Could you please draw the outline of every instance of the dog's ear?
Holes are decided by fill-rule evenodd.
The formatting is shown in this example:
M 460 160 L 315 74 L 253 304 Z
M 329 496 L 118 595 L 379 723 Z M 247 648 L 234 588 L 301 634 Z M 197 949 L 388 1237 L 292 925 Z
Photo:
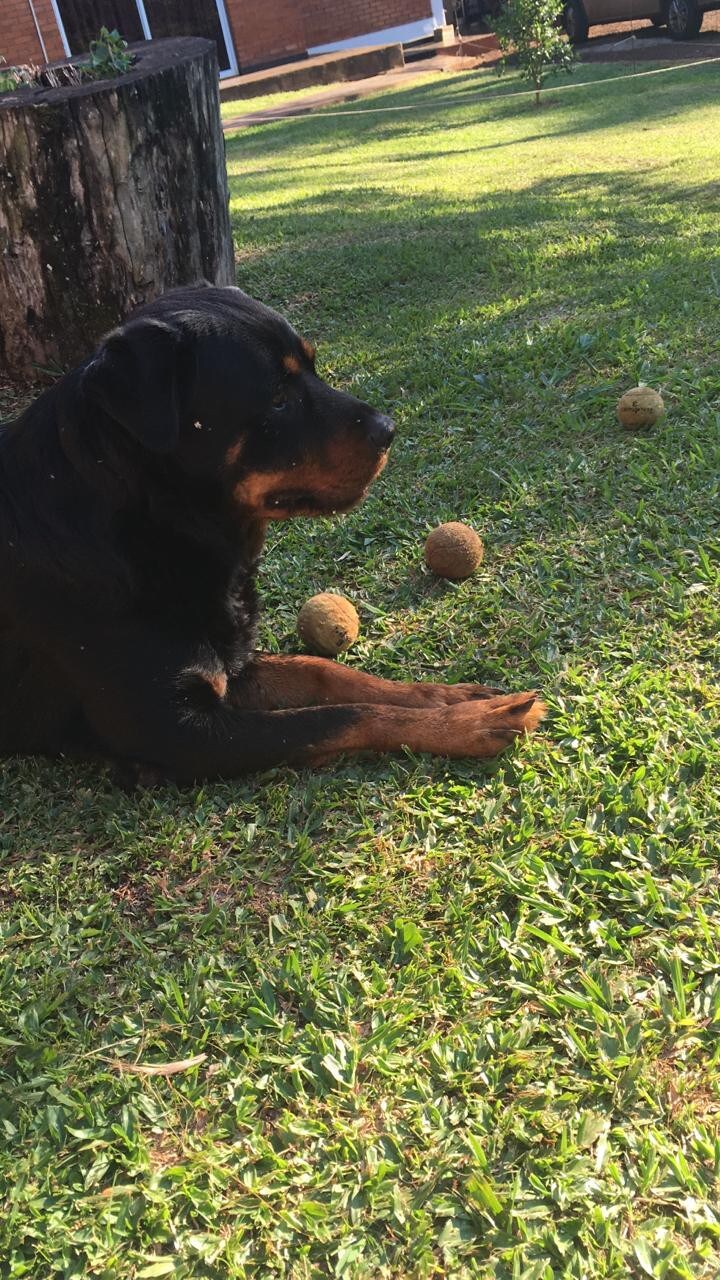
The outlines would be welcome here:
M 87 401 L 101 408 L 144 446 L 157 453 L 169 453 L 177 443 L 179 431 L 179 412 L 180 334 L 161 320 L 146 318 L 130 322 L 107 337 L 83 372 L 81 387 Z

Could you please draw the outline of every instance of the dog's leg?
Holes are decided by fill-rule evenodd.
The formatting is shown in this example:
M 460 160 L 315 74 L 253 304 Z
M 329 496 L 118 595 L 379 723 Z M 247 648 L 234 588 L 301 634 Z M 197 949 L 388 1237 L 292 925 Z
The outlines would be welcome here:
M 533 693 L 523 693 L 428 709 L 406 708 L 382 705 L 350 708 L 337 707 L 338 711 L 353 710 L 354 719 L 324 743 L 316 743 L 306 750 L 302 763 L 323 764 L 343 754 L 367 751 L 383 753 L 406 749 L 452 758 L 491 758 L 506 749 L 519 734 L 533 731 L 543 718 L 546 708 Z
M 430 683 L 413 683 L 381 679 L 325 659 L 312 657 L 258 655 L 240 675 L 229 682 L 227 692 L 228 699 L 233 705 L 268 709 L 268 710 L 344 704 L 375 704 L 421 708 L 449 705 L 479 699 L 487 699 L 503 694 L 501 689 L 478 684 L 445 685 Z
M 269 711 L 261 711 L 221 706 L 213 716 L 205 712 L 196 720 L 190 715 L 165 742 L 162 757 L 167 757 L 172 773 L 180 779 L 230 776 L 283 764 L 320 765 L 346 753 L 368 752 L 383 753 L 408 749 L 447 757 L 490 758 L 505 750 L 519 734 L 536 729 L 546 709 L 533 693 L 523 693 L 423 709 L 383 705 L 342 705 Z
M 129 760 L 144 760 L 164 775 L 184 783 L 203 778 L 229 778 L 283 764 L 316 766 L 348 753 L 410 750 L 448 757 L 489 758 L 505 750 L 519 734 L 536 729 L 546 708 L 531 692 L 436 707 L 418 708 L 381 705 L 341 705 L 268 711 L 233 707 L 218 695 L 216 708 L 194 706 L 191 699 L 180 712 L 170 704 L 124 706 L 122 726 L 118 714 L 96 704 L 92 718 L 99 737 Z
M 55 654 L 75 689 L 88 737 L 88 754 L 141 762 L 182 783 L 204 778 L 229 778 L 283 764 L 318 765 L 345 753 L 409 750 L 451 757 L 488 758 L 505 749 L 517 735 L 536 728 L 545 710 L 533 693 L 466 700 L 452 705 L 399 706 L 380 703 L 330 704 L 272 710 L 250 699 L 235 706 L 223 670 L 203 669 L 201 648 L 144 628 L 137 631 L 128 625 L 110 630 L 81 629 L 75 638 L 69 629 L 55 644 Z

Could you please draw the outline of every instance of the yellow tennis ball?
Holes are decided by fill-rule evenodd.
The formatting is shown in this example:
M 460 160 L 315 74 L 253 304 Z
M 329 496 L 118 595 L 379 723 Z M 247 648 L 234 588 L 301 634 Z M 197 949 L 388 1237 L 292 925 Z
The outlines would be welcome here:
M 461 580 L 470 576 L 483 560 L 484 546 L 478 534 L 471 527 L 459 522 L 449 522 L 439 526 L 428 535 L 425 545 L 425 562 L 432 572 L 441 577 L 454 580 Z
M 298 633 L 306 647 L 315 652 L 327 656 L 333 656 L 346 649 L 358 638 L 360 624 L 358 614 L 352 603 L 342 596 L 324 591 L 312 597 L 305 602 L 299 612 L 297 622 Z
M 664 413 L 665 406 L 661 395 L 652 388 L 645 386 L 639 386 L 626 391 L 617 402 L 617 413 L 620 423 L 627 429 L 640 428 L 654 425 Z

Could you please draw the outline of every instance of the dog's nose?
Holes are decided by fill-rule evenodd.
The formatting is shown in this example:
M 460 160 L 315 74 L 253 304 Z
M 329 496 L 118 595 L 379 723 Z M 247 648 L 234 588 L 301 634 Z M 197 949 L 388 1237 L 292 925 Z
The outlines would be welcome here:
M 379 449 L 386 450 L 390 447 L 395 434 L 395 425 L 392 419 L 382 414 L 375 414 L 370 424 L 368 434 L 371 441 L 374 446 Z

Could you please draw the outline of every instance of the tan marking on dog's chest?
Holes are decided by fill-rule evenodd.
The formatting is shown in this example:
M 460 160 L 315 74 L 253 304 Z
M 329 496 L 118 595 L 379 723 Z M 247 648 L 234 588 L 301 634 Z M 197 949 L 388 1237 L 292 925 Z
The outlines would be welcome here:
M 221 701 L 226 697 L 228 685 L 228 677 L 226 672 L 220 668 L 212 670 L 198 665 L 185 668 L 182 674 L 185 677 L 194 677 L 202 681 L 212 689 Z
M 227 675 L 224 671 L 215 673 L 203 673 L 202 676 L 221 700 L 227 695 L 228 680 Z

